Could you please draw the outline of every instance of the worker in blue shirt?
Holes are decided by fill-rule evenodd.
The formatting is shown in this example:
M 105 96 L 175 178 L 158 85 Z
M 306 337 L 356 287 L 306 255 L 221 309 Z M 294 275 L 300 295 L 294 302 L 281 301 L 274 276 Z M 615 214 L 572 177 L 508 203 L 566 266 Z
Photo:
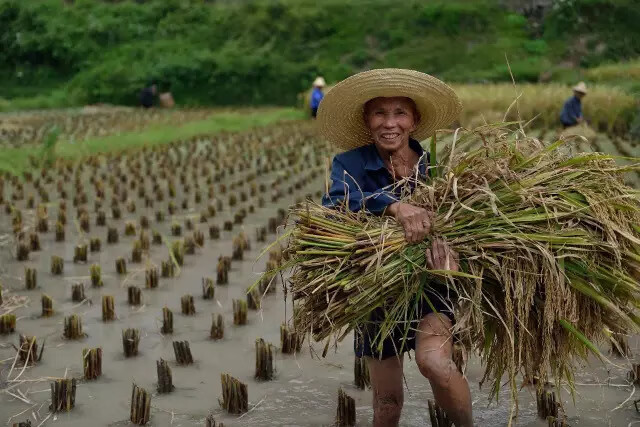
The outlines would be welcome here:
M 564 128 L 571 127 L 583 122 L 581 99 L 586 95 L 587 89 L 584 82 L 580 82 L 575 86 L 573 88 L 574 95 L 565 102 L 560 115 L 560 120 Z
M 313 83 L 313 87 L 311 95 L 310 105 L 312 118 L 315 118 L 319 107 L 320 103 L 324 96 L 323 89 L 326 85 L 326 83 L 323 77 L 318 76 Z
M 321 135 L 341 152 L 334 157 L 331 172 L 331 185 L 322 201 L 324 206 L 356 212 L 364 210 L 372 214 L 393 217 L 403 229 L 407 243 L 414 244 L 429 238 L 432 246 L 424 253 L 428 269 L 459 271 L 458 256 L 437 233 L 433 226 L 434 211 L 412 203 L 407 196 L 417 187 L 416 183 L 429 178 L 429 157 L 419 143 L 458 118 L 462 108 L 459 98 L 445 83 L 429 75 L 412 70 L 390 69 L 375 69 L 356 74 L 334 85 L 319 106 L 317 127 Z M 452 357 L 454 336 L 451 331 L 455 322 L 454 309 L 459 297 L 444 281 L 430 280 L 423 290 L 425 297 L 418 293 L 413 307 L 407 307 L 405 324 L 398 323 L 381 342 L 375 342 L 388 315 L 383 304 L 376 307 L 368 319 L 363 319 L 354 335 L 354 349 L 357 357 L 366 358 L 372 385 L 373 426 L 398 427 L 403 403 L 403 354 L 412 350 L 419 371 L 437 392 L 436 401 L 456 427 L 473 427 L 471 394 L 467 380 L 455 366 Z M 379 286 L 385 286 L 382 278 Z

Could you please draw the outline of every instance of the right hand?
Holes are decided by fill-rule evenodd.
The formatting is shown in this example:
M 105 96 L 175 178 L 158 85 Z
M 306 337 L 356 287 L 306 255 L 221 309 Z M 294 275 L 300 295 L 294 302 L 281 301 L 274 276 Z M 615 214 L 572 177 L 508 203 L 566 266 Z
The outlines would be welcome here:
M 425 209 L 407 203 L 397 202 L 388 206 L 387 211 L 391 215 L 401 224 L 405 232 L 405 238 L 408 243 L 418 243 L 425 239 L 430 232 L 433 218 L 433 214 Z

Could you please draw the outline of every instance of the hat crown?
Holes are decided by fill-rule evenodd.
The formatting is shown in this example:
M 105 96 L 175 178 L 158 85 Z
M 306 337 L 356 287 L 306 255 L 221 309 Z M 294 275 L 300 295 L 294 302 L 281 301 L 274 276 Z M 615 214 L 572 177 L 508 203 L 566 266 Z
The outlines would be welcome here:
M 573 88 L 574 91 L 585 93 L 587 92 L 587 87 L 585 83 L 581 81 L 576 85 Z
M 326 86 L 326 83 L 323 77 L 319 76 L 314 80 L 313 85 L 314 86 Z

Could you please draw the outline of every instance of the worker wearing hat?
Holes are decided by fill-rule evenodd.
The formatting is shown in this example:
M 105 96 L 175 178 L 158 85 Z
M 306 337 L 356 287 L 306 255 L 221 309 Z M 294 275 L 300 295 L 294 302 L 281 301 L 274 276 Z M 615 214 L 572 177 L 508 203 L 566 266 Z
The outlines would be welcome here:
M 452 89 L 440 80 L 421 72 L 399 69 L 377 69 L 360 73 L 343 80 L 328 91 L 318 109 L 318 127 L 322 135 L 342 152 L 334 157 L 331 173 L 332 184 L 322 201 L 324 205 L 353 211 L 366 210 L 372 214 L 392 216 L 403 228 L 408 242 L 417 243 L 431 235 L 433 243 L 425 255 L 428 269 L 458 271 L 458 257 L 443 240 L 433 234 L 432 223 L 433 213 L 400 199 L 402 194 L 415 188 L 414 179 L 427 179 L 429 158 L 419 142 L 456 120 L 461 110 L 461 103 Z M 415 350 L 415 360 L 422 375 L 430 382 L 436 401 L 456 427 L 473 426 L 471 398 L 468 382 L 452 360 L 455 295 L 446 283 L 429 283 L 423 289 L 427 298 L 419 297 L 415 307 L 408 310 L 410 328 L 402 324 L 380 343 L 374 342 L 385 314 L 383 307 L 376 308 L 355 334 L 354 346 L 357 357 L 366 357 L 373 391 L 374 427 L 398 426 L 403 402 L 403 354 L 410 350 Z
M 310 103 L 311 114 L 314 119 L 317 115 L 317 113 L 320 103 L 324 96 L 323 89 L 326 85 L 324 78 L 319 76 L 314 80 Z
M 573 89 L 574 95 L 565 102 L 560 115 L 560 121 L 564 128 L 571 127 L 583 122 L 581 99 L 587 94 L 587 88 L 584 82 L 579 82 Z

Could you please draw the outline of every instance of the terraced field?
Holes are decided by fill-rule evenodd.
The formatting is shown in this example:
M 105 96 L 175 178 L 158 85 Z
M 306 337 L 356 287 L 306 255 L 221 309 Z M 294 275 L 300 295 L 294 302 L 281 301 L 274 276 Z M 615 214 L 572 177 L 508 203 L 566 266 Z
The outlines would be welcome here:
M 79 109 L 57 110 L 46 110 L 34 112 L 0 113 L 0 140 L 1 146 L 17 147 L 27 144 L 39 144 L 54 128 L 60 132 L 60 137 L 69 140 L 80 141 L 94 137 L 99 137 L 133 131 L 138 131 L 154 125 L 177 125 L 192 121 L 206 119 L 216 112 L 225 111 L 221 109 L 168 110 L 154 109 L 145 110 L 137 108 L 104 106 L 87 106 Z

